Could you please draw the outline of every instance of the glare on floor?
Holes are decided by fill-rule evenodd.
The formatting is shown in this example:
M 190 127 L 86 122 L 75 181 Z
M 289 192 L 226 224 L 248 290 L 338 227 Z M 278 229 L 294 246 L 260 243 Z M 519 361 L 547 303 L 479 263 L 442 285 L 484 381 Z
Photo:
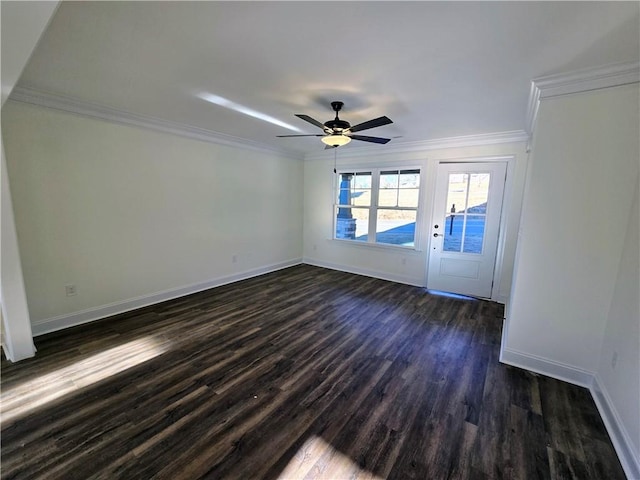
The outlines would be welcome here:
M 313 436 L 304 443 L 279 476 L 278 480 L 292 480 L 310 477 L 320 480 L 350 479 L 367 480 L 383 480 L 383 479 L 363 469 L 354 461 L 334 448 L 320 437 Z
M 82 359 L 64 367 L 2 390 L 0 397 L 0 421 L 5 422 L 27 414 L 33 410 L 63 396 L 112 376 L 160 355 L 167 350 L 167 340 L 158 340 L 151 336 L 128 342 Z

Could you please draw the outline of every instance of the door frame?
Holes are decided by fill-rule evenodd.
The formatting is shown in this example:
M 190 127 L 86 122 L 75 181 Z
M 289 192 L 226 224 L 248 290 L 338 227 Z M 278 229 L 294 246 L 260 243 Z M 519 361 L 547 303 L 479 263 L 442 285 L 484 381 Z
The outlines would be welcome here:
M 495 261 L 493 271 L 493 286 L 490 300 L 505 304 L 508 298 L 500 294 L 503 280 L 502 273 L 504 263 L 505 243 L 507 228 L 507 219 L 511 204 L 516 157 L 515 155 L 486 156 L 458 157 L 435 159 L 429 164 L 429 182 L 428 186 L 429 196 L 429 204 L 427 212 L 428 222 L 423 225 L 421 234 L 427 236 L 428 240 L 426 247 L 427 251 L 424 284 L 426 288 L 429 272 L 429 257 L 432 250 L 432 236 L 428 234 L 433 223 L 436 183 L 439 164 L 459 164 L 488 163 L 497 162 L 506 163 L 506 175 L 499 224 L 499 229 Z

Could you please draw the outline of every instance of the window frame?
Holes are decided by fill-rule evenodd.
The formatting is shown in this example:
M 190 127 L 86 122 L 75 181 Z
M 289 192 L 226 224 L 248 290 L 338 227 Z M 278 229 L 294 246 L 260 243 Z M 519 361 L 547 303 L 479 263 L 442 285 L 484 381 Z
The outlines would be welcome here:
M 399 249 L 419 251 L 419 226 L 423 213 L 424 167 L 415 165 L 386 165 L 379 167 L 360 166 L 353 168 L 341 168 L 335 172 L 333 185 L 332 240 L 346 243 L 352 245 L 362 245 L 368 247 Z M 416 207 L 394 206 L 380 206 L 380 178 L 383 172 L 397 172 L 399 177 L 403 171 L 415 171 L 419 176 L 418 195 Z M 390 243 L 378 242 L 376 229 L 379 210 L 406 211 L 414 211 L 416 216 L 413 241 L 413 245 L 403 245 Z M 360 173 L 371 173 L 371 198 L 369 206 L 356 205 L 352 203 L 348 205 L 339 203 L 339 196 L 341 179 L 343 174 L 357 174 Z M 338 208 L 355 208 L 368 210 L 369 215 L 367 229 L 367 240 L 360 240 L 337 237 Z M 398 177 L 397 191 L 401 190 Z

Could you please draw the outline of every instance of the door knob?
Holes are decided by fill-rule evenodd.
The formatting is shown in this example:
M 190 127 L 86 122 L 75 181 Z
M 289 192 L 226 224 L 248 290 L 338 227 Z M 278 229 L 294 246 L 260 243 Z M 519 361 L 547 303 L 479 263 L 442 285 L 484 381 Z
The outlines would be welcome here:
M 445 235 L 441 235 L 437 233 L 434 233 L 433 236 L 436 237 L 443 236 Z

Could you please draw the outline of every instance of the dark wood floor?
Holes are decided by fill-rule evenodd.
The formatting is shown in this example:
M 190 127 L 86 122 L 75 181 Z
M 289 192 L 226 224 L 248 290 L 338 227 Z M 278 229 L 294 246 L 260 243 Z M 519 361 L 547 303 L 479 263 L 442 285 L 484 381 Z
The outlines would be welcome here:
M 37 338 L 38 356 L 17 364 L 2 363 L 2 479 L 248 479 L 252 478 L 365 479 L 544 479 L 548 478 L 621 479 L 625 477 L 588 390 L 499 364 L 498 355 L 503 310 L 500 305 L 484 301 L 448 298 L 429 294 L 423 289 L 304 265 L 186 297 L 94 323 Z

